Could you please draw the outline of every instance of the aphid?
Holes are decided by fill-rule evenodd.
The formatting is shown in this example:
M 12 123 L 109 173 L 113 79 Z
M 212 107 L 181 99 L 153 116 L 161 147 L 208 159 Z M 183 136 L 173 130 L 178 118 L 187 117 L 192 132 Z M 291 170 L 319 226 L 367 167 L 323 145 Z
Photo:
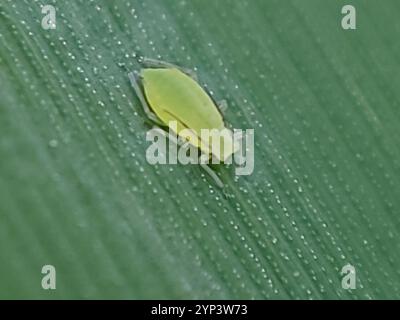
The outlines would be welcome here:
M 179 67 L 175 65 L 152 59 L 143 59 L 144 68 L 139 73 L 135 72 L 129 73 L 129 78 L 147 116 L 156 124 L 161 127 L 166 127 L 172 121 L 177 121 L 177 129 L 175 133 L 184 141 L 200 149 L 201 153 L 206 155 L 211 158 L 214 157 L 221 162 L 223 162 L 237 151 L 236 144 L 234 143 L 232 131 L 226 128 L 223 119 L 222 113 L 227 107 L 226 101 L 215 103 L 208 93 L 198 84 L 196 75 L 192 71 Z M 227 140 L 220 144 L 224 146 L 219 152 L 215 152 L 212 145 L 212 140 L 206 141 L 202 140 L 200 135 L 201 129 L 215 129 L 225 133 L 220 137 Z M 220 187 L 224 186 L 221 181 L 213 170 L 205 164 L 199 163 Z M 188 129 L 194 134 L 190 137 L 181 135 L 182 129 Z

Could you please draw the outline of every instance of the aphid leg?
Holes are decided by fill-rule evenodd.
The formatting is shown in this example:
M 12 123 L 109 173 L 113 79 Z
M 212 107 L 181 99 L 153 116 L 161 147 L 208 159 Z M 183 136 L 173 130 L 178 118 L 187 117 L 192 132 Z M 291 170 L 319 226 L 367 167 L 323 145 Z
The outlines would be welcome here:
M 212 178 L 217 185 L 218 187 L 223 188 L 224 186 L 224 185 L 221 180 L 218 176 L 210 167 L 205 164 L 201 163 L 201 161 L 200 160 L 200 165 L 203 170 Z
M 142 63 L 145 67 L 156 68 L 175 68 L 182 71 L 184 73 L 193 79 L 197 82 L 198 80 L 197 75 L 193 70 L 186 68 L 181 67 L 174 64 L 173 64 L 159 60 L 143 57 L 141 61 Z
M 223 182 L 221 180 L 218 176 L 210 167 L 203 163 L 202 164 L 201 155 L 198 160 L 198 162 L 203 170 L 212 178 L 218 187 L 222 189 L 224 186 Z M 161 129 L 160 128 L 160 133 L 166 137 L 175 144 L 182 148 L 185 148 L 188 144 L 189 146 L 189 142 L 184 140 L 180 137 L 176 137 Z
M 223 188 L 224 186 L 223 182 L 221 180 L 215 172 L 207 165 L 203 163 L 202 164 L 201 155 L 198 159 L 198 162 L 203 170 L 211 177 L 219 188 Z M 189 144 L 189 142 L 181 138 L 183 137 L 178 137 L 172 136 L 168 133 L 164 131 L 163 135 L 168 137 L 171 141 L 182 148 L 186 148 Z
M 144 67 L 157 68 L 174 68 L 181 69 L 179 66 L 166 62 L 160 60 L 149 58 L 143 57 L 141 61 Z
M 152 112 L 144 96 L 137 79 L 137 74 L 130 72 L 128 75 L 129 78 L 132 86 L 134 88 L 135 92 L 139 99 L 142 105 L 144 111 L 150 120 L 157 124 L 161 126 L 165 126 L 165 125 L 157 116 L 157 115 Z
M 222 114 L 224 114 L 228 108 L 228 104 L 226 100 L 223 99 L 223 100 L 218 101 L 217 104 L 219 109 Z
M 203 88 L 207 93 L 210 98 L 211 98 L 214 103 L 218 108 L 222 116 L 224 113 L 228 108 L 228 104 L 226 100 L 225 99 L 219 100 L 221 101 L 216 101 L 215 97 L 213 96 L 209 90 L 205 87 Z

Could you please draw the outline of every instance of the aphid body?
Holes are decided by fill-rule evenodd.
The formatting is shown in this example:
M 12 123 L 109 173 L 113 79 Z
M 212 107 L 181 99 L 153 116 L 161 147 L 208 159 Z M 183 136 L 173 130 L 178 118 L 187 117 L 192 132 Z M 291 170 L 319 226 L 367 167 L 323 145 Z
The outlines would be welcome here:
M 135 90 L 142 103 L 144 108 L 150 119 L 161 125 L 167 126 L 172 121 L 176 121 L 177 125 L 177 129 L 175 133 L 185 139 L 192 145 L 200 149 L 203 154 L 206 154 L 223 162 L 230 156 L 237 151 L 231 130 L 226 128 L 223 119 L 222 114 L 217 105 L 207 92 L 201 87 L 193 76 L 187 71 L 176 66 L 158 61 L 150 60 L 151 67 L 142 69 L 139 74 L 130 73 L 129 76 Z M 212 145 L 213 140 L 209 139 L 205 141 L 201 139 L 201 129 L 215 130 L 221 133 L 219 142 L 220 150 L 215 152 Z M 191 136 L 187 135 L 188 130 L 192 132 Z M 187 134 L 181 134 L 185 131 Z

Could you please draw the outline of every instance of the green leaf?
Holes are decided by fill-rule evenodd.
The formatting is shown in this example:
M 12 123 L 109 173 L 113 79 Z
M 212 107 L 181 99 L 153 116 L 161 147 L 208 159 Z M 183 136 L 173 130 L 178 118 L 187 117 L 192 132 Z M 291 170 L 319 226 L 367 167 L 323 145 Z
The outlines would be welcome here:
M 156 1 L 58 1 L 1 1 L 0 13 L 0 298 L 84 298 L 331 299 L 400 298 L 400 189 L 398 179 L 400 175 L 400 92 L 400 56 L 398 4 L 395 0 L 375 1 L 351 1 L 357 10 L 357 30 L 343 30 L 341 8 L 348 2 L 307 0 L 299 1 L 238 1 L 234 0 Z M 226 99 L 230 105 L 224 119 L 235 128 L 255 129 L 255 170 L 251 176 L 234 177 L 234 167 L 218 167 L 226 188 L 220 191 L 198 166 L 166 165 L 153 166 L 146 162 L 146 132 L 151 128 L 128 81 L 127 72 L 140 69 L 138 58 L 143 56 L 159 59 L 196 70 L 201 83 L 218 99 Z M 56 9 L 56 29 L 43 30 L 41 4 L 52 4 Z M 343 290 L 341 270 L 348 262 L 356 269 L 356 290 Z M 43 265 L 56 267 L 56 290 L 44 290 L 41 285 Z

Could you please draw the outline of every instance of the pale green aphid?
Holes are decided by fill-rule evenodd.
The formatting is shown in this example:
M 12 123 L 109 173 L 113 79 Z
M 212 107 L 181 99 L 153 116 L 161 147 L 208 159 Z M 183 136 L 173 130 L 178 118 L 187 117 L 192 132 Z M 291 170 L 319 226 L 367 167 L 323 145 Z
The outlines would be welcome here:
M 222 115 L 223 110 L 227 107 L 226 102 L 223 101 L 217 105 L 205 90 L 198 84 L 196 76 L 190 71 L 168 63 L 150 59 L 144 59 L 143 63 L 145 67 L 138 73 L 129 73 L 129 78 L 134 89 L 143 106 L 145 112 L 152 121 L 161 126 L 168 126 L 170 121 L 177 121 L 177 130 L 176 134 L 187 140 L 190 144 L 200 149 L 203 154 L 216 158 L 222 162 L 238 150 L 233 143 L 231 131 L 226 129 Z M 201 129 L 214 129 L 223 130 L 228 133 L 227 142 L 219 154 L 213 153 L 210 141 L 202 141 L 200 138 Z M 215 181 L 221 188 L 223 185 L 217 175 L 206 164 L 200 164 Z M 184 129 L 191 129 L 195 134 L 190 137 L 181 135 L 180 132 Z

